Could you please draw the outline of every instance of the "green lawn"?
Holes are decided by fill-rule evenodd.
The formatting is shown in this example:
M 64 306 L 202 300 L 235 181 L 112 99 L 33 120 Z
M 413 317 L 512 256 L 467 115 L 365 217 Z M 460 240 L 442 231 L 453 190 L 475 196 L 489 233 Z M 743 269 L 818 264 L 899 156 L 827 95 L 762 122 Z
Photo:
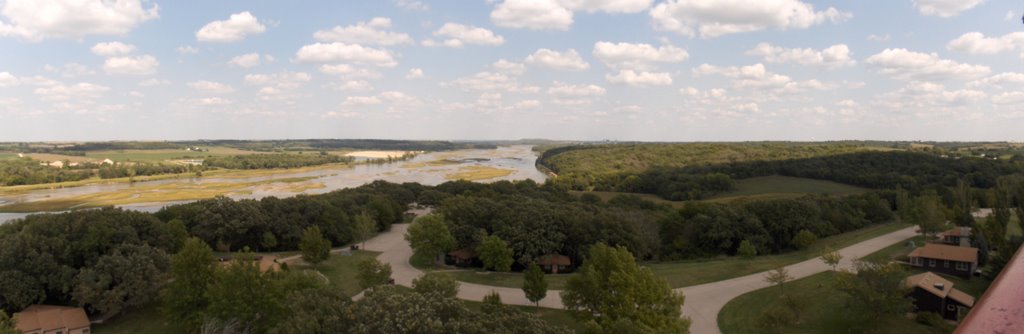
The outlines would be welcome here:
M 794 198 L 809 194 L 846 195 L 864 193 L 868 189 L 830 181 L 776 175 L 736 180 L 736 190 L 714 196 L 707 200 L 712 202 L 730 201 L 742 199 L 765 199 Z
M 652 269 L 655 274 L 666 279 L 673 288 L 695 285 L 723 280 L 769 270 L 781 265 L 787 265 L 818 257 L 826 245 L 836 249 L 843 248 L 865 240 L 889 233 L 910 226 L 906 224 L 889 223 L 870 227 L 822 239 L 807 249 L 778 255 L 759 256 L 749 260 L 743 260 L 737 257 L 717 258 L 716 259 L 642 264 Z M 478 273 L 474 270 L 449 271 L 457 280 L 479 284 L 515 288 L 522 288 L 522 273 Z M 546 275 L 550 289 L 562 289 L 572 274 L 552 276 Z
M 351 256 L 343 256 L 340 254 L 332 254 L 328 260 L 318 265 L 316 269 L 329 279 L 331 285 L 336 286 L 347 296 L 352 296 L 357 294 L 362 290 L 358 283 L 357 274 L 358 273 L 357 264 L 362 260 L 376 258 L 379 252 L 361 251 L 354 251 Z M 290 266 L 292 270 L 302 270 L 313 269 L 313 266 L 303 265 Z
M 799 323 L 782 331 L 784 333 L 896 333 L 904 334 L 915 333 L 935 333 L 934 329 L 917 323 L 912 320 L 899 316 L 892 316 L 867 322 L 859 321 L 849 318 L 844 311 L 848 297 L 834 289 L 833 285 L 835 273 L 828 271 L 786 283 L 786 291 L 799 301 L 802 306 Z M 766 333 L 765 329 L 756 322 L 762 312 L 778 302 L 779 288 L 769 287 L 742 295 L 726 304 L 718 316 L 718 324 L 723 333 L 729 334 L 746 333 Z
M 14 159 L 17 158 L 17 154 L 16 153 L 6 152 L 0 152 L 0 160 L 10 159 Z
M 136 310 L 130 313 L 121 315 L 109 321 L 105 324 L 92 326 L 92 332 L 96 334 L 120 334 L 139 333 L 162 334 L 171 334 L 186 333 L 183 329 L 178 327 L 173 323 L 165 321 L 157 306 L 158 303 L 154 302 L 144 309 Z
M 533 313 L 537 314 L 542 319 L 553 325 L 562 326 L 567 327 L 578 333 L 583 333 L 583 325 L 573 318 L 570 312 L 562 309 L 539 308 L 527 306 L 506 305 L 524 312 Z M 469 308 L 473 310 L 479 310 L 483 304 L 482 302 L 468 301 L 463 301 L 467 306 Z

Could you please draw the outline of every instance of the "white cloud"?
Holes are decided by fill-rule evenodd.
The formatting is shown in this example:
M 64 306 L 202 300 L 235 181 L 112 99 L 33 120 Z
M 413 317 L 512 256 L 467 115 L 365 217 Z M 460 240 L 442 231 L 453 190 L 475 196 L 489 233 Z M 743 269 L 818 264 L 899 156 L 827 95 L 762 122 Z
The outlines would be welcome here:
M 956 51 L 965 52 L 972 54 L 996 54 L 1005 51 L 1010 51 L 1016 49 L 1024 49 L 1024 32 L 1017 32 L 1009 33 L 999 37 L 985 37 L 981 32 L 968 32 L 951 41 L 947 45 L 947 49 Z
M 672 79 L 669 73 L 663 72 L 651 73 L 653 72 L 636 72 L 632 70 L 620 70 L 618 74 L 606 74 L 606 80 L 611 83 L 616 84 L 623 84 L 636 87 L 662 86 L 671 85 L 672 83 Z
M 600 60 L 610 68 L 623 69 L 648 70 L 653 68 L 656 63 L 676 63 L 684 61 L 690 56 L 686 50 L 669 45 L 664 45 L 656 48 L 650 44 L 618 43 L 614 43 L 602 41 L 595 43 L 593 51 L 594 57 Z
M 207 97 L 191 100 L 193 104 L 201 106 L 217 106 L 228 105 L 232 103 L 232 100 L 226 99 L 219 97 Z
M 946 18 L 955 16 L 976 6 L 985 1 L 983 0 L 913 0 L 914 5 L 919 11 L 923 15 L 943 17 Z
M 72 0 L 7 0 L 0 11 L 7 19 L 7 22 L 0 21 L 0 37 L 16 37 L 32 41 L 40 41 L 47 38 L 65 38 L 80 39 L 88 35 L 119 35 L 127 33 L 143 22 L 160 17 L 156 3 L 149 8 L 144 8 L 141 0 L 78 1 Z
M 351 92 L 360 92 L 369 91 L 374 89 L 372 85 L 368 82 L 364 80 L 350 80 L 336 86 L 335 89 L 342 91 Z
M 182 55 L 191 54 L 195 54 L 199 53 L 199 49 L 196 48 L 191 46 L 180 46 L 175 49 L 176 52 Z
M 1013 92 L 1006 92 L 996 95 L 992 95 L 991 99 L 993 103 L 1003 105 L 1019 105 L 1024 104 L 1024 92 L 1017 91 Z
M 61 76 L 68 78 L 72 78 L 80 76 L 96 74 L 94 73 L 96 72 L 87 66 L 81 64 L 75 63 L 67 63 L 61 67 L 57 67 L 49 65 L 44 66 L 44 70 L 48 72 L 57 73 L 61 74 Z
M 16 86 L 20 84 L 20 80 L 16 77 L 8 72 L 0 72 L 0 88 L 4 88 Z
M 459 78 L 447 84 L 460 88 L 465 91 L 475 92 L 494 91 L 524 93 L 534 93 L 540 90 L 538 87 L 530 86 L 521 86 L 514 77 L 508 75 L 503 73 L 485 72 L 480 72 L 468 77 Z
M 146 87 L 158 86 L 171 84 L 171 82 L 167 80 L 159 79 L 155 78 L 151 78 L 151 79 L 144 80 L 138 83 L 139 86 Z
M 264 55 L 262 56 L 258 53 L 251 53 L 233 57 L 228 63 L 229 65 L 244 68 L 249 68 L 257 66 L 264 62 L 269 63 L 273 61 L 273 57 L 268 55 Z
M 95 45 L 90 49 L 92 53 L 101 56 L 117 56 L 122 55 L 129 54 L 135 51 L 136 47 L 134 45 L 117 42 L 108 42 L 106 43 L 99 43 Z
M 59 83 L 45 87 L 41 87 L 34 90 L 35 94 L 40 96 L 42 99 L 47 100 L 61 101 L 73 99 L 91 99 L 100 97 L 111 88 L 105 86 L 84 82 L 71 85 L 67 85 Z
M 1019 85 L 1024 84 L 1024 73 L 1010 72 L 1005 72 L 981 79 L 972 81 L 966 84 L 967 87 L 976 88 L 989 86 L 997 88 L 1001 88 L 1005 85 L 1010 84 L 1017 84 Z
M 551 98 L 553 103 L 565 106 L 579 106 L 591 104 L 595 98 L 605 95 L 606 89 L 596 85 L 576 85 L 566 84 L 559 82 L 555 82 L 548 88 L 547 93 Z
M 373 96 L 349 96 L 341 105 L 344 109 L 349 109 L 352 107 L 381 106 L 386 113 L 391 113 L 411 111 L 422 107 L 422 101 L 415 97 L 399 91 L 386 91 Z
M 298 88 L 310 81 L 312 78 L 308 73 L 302 72 L 296 72 L 282 71 L 282 72 L 271 74 L 249 74 L 244 77 L 244 82 L 246 85 L 269 86 L 273 86 L 280 89 L 285 89 L 289 90 Z
M 200 91 L 204 93 L 213 94 L 227 94 L 232 93 L 236 90 L 229 85 L 217 82 L 203 80 L 188 83 L 188 86 L 196 90 Z
M 958 63 L 952 60 L 942 59 L 935 53 L 929 54 L 913 52 L 901 48 L 899 49 L 888 49 L 867 58 L 866 63 L 881 73 L 898 79 L 909 80 L 937 80 L 958 79 L 962 80 L 971 79 L 986 75 L 991 71 L 988 66 Z
M 505 41 L 503 37 L 495 34 L 490 30 L 473 26 L 459 24 L 450 22 L 445 24 L 432 34 L 445 39 L 441 42 L 437 42 L 428 39 L 423 41 L 423 45 L 428 46 L 444 46 L 458 48 L 468 44 L 474 45 L 495 46 L 502 45 Z
M 558 0 L 558 3 L 567 8 L 576 11 L 586 11 L 591 13 L 599 11 L 610 13 L 639 13 L 649 8 L 654 0 Z
M 738 89 L 750 89 L 762 93 L 774 94 L 779 93 L 791 94 L 814 90 L 821 90 L 834 89 L 838 85 L 823 83 L 815 79 L 804 81 L 794 81 L 789 76 L 768 72 L 763 64 L 759 63 L 754 65 L 735 67 L 718 67 L 707 64 L 700 65 L 692 70 L 693 75 L 697 77 L 716 74 L 731 78 L 733 86 Z
M 425 11 L 429 10 L 429 6 L 420 1 L 414 0 L 393 0 L 396 6 L 402 9 L 416 11 Z
M 262 33 L 266 30 L 265 26 L 259 22 L 257 18 L 247 11 L 230 15 L 229 19 L 220 21 L 214 21 L 207 24 L 195 33 L 197 40 L 201 42 L 212 42 L 223 43 L 240 41 L 248 36 Z
M 1010 10 L 1009 12 L 1008 10 L 1004 17 L 1004 20 L 1007 21 L 1015 20 L 1017 17 L 1014 11 Z
M 407 79 L 417 79 L 422 78 L 424 77 L 424 73 L 422 69 L 418 68 L 414 68 L 409 70 L 405 77 Z
M 326 44 L 324 43 L 317 43 L 303 46 L 296 52 L 296 60 L 300 62 L 311 63 L 349 63 L 373 65 L 380 67 L 393 67 L 398 64 L 394 59 L 391 52 L 385 49 L 377 49 L 356 44 L 349 44 L 338 42 Z
M 554 0 L 506 0 L 496 6 L 490 14 L 491 21 L 497 26 L 507 28 L 518 28 L 536 30 L 567 30 L 573 22 L 573 12 L 562 6 Z
M 820 51 L 809 48 L 787 48 L 776 46 L 766 43 L 761 43 L 746 52 L 747 55 L 758 56 L 762 57 L 766 62 L 773 63 L 796 63 L 801 65 L 822 67 L 829 68 L 836 68 L 855 65 L 857 62 L 850 57 L 850 51 L 847 45 L 843 44 L 834 45 Z
M 590 65 L 580 57 L 580 56 L 574 49 L 570 49 L 564 52 L 560 52 L 542 48 L 525 58 L 524 62 L 531 65 L 545 67 L 558 70 L 579 71 L 583 71 L 589 69 Z
M 513 104 L 512 108 L 516 110 L 524 110 L 537 109 L 541 108 L 543 104 L 537 100 L 523 100 Z
M 407 44 L 412 44 L 413 40 L 408 34 L 392 32 L 385 30 L 391 28 L 391 19 L 383 17 L 376 17 L 367 22 L 358 22 L 357 24 L 344 27 L 336 26 L 329 30 L 322 30 L 314 32 L 314 38 L 319 41 L 324 42 L 341 42 L 353 44 L 376 45 L 386 45 L 384 46 Z
M 494 63 L 490 66 L 497 72 L 506 74 L 511 75 L 522 75 L 525 71 L 525 66 L 520 63 L 511 62 L 505 59 L 500 59 Z
M 339 76 L 346 79 L 363 78 L 376 79 L 380 77 L 380 73 L 375 71 L 363 68 L 359 68 L 346 64 L 334 64 L 336 65 L 325 64 L 320 67 L 320 72 L 326 74 Z
M 104 63 L 104 71 L 109 74 L 144 75 L 156 74 L 159 63 L 156 58 L 150 55 L 143 55 L 132 57 L 115 57 L 107 58 Z
M 743 0 L 721 1 L 695 0 L 668 0 L 652 8 L 650 13 L 656 29 L 673 32 L 691 37 L 699 33 L 702 38 L 713 38 L 729 34 L 757 31 L 770 28 L 783 29 L 801 29 L 826 22 L 838 23 L 847 19 L 852 15 L 831 7 L 822 11 L 816 11 L 813 5 L 797 0 Z
M 873 34 L 871 34 L 866 38 L 871 41 L 882 42 L 890 41 L 888 40 L 892 39 L 890 34 L 879 35 Z

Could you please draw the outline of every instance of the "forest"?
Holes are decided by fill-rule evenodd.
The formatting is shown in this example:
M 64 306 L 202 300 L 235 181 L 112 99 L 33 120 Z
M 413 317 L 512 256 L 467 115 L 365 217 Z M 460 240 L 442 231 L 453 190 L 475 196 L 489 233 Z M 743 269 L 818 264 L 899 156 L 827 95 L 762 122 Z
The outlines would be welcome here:
M 323 153 L 321 154 L 257 154 L 222 156 L 213 156 L 205 158 L 202 165 L 209 167 L 232 169 L 262 169 L 293 168 L 338 163 L 344 163 L 354 161 L 351 157 Z
M 109 165 L 85 162 L 74 166 L 66 166 L 62 168 L 40 165 L 39 161 L 26 158 L 0 160 L 0 186 L 10 186 L 85 180 L 95 176 L 104 179 L 165 174 L 185 173 L 191 171 L 195 167 L 175 164 L 149 163 L 138 163 Z

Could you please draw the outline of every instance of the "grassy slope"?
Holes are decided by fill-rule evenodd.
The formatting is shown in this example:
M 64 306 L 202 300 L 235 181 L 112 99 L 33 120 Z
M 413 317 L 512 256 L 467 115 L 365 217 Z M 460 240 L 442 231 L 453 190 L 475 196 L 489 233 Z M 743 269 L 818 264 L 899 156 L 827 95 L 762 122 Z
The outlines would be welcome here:
M 862 241 L 892 232 L 910 225 L 891 223 L 866 228 L 819 240 L 806 250 L 777 255 L 759 256 L 748 261 L 733 257 L 701 261 L 690 261 L 655 263 L 644 263 L 644 265 L 650 267 L 655 274 L 666 279 L 673 288 L 682 287 L 718 281 L 773 269 L 779 265 L 787 265 L 818 257 L 826 245 L 836 249 L 846 247 Z M 471 270 L 451 272 L 458 280 L 480 284 L 516 288 L 522 288 L 522 273 L 497 273 L 479 274 Z M 572 274 L 554 277 L 550 275 L 546 276 L 549 282 L 549 289 L 561 289 Z
M 314 270 L 318 270 L 330 280 L 330 284 L 337 287 L 347 296 L 353 296 L 362 291 L 357 278 L 357 264 L 366 259 L 373 259 L 379 254 L 378 252 L 360 251 L 354 251 L 351 256 L 343 256 L 339 254 L 334 254 L 326 261 L 317 266 Z M 291 268 L 297 270 L 311 270 L 315 268 L 307 265 L 296 265 Z
M 786 291 L 798 299 L 803 306 L 800 323 L 794 327 L 785 329 L 782 333 L 860 333 L 874 331 L 878 333 L 932 333 L 932 329 L 905 318 L 897 316 L 889 317 L 860 323 L 845 317 L 846 296 L 834 289 L 832 284 L 835 272 L 825 272 L 786 283 Z M 756 324 L 761 313 L 777 302 L 780 290 L 772 286 L 745 294 L 727 303 L 719 314 L 718 322 L 722 332 L 727 334 L 742 333 L 764 333 L 765 329 Z

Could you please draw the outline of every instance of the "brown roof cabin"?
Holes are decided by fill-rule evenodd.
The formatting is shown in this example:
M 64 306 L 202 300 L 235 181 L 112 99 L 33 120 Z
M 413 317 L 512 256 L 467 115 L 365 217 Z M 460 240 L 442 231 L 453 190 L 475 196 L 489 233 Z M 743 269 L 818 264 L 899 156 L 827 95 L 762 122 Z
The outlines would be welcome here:
M 911 265 L 929 270 L 962 277 L 969 279 L 978 267 L 978 249 L 971 247 L 963 247 L 941 244 L 929 243 L 912 251 L 909 255 Z
M 253 261 L 256 262 L 261 272 L 265 273 L 271 271 L 280 271 L 280 263 L 277 262 L 277 257 L 272 255 L 253 255 Z M 222 266 L 228 267 L 234 259 L 230 256 L 222 256 L 218 258 L 218 260 Z
M 566 271 L 571 267 L 572 263 L 571 259 L 568 256 L 556 254 L 550 254 L 539 257 L 537 261 L 539 266 L 544 270 L 550 273 L 555 274 Z
M 459 249 L 448 253 L 448 256 L 452 264 L 459 266 L 470 266 L 474 265 L 477 256 L 476 252 L 471 249 L 465 248 L 463 249 Z
M 971 227 L 957 227 L 950 230 L 943 232 L 942 237 L 942 243 L 956 246 L 967 247 L 971 246 L 970 240 L 972 231 Z
M 90 322 L 83 308 L 77 307 L 58 306 L 50 305 L 31 305 L 20 312 L 14 313 L 13 318 L 16 321 L 15 328 L 22 333 L 27 334 L 86 334 L 91 333 Z
M 907 287 L 913 289 L 910 294 L 914 300 L 915 308 L 918 312 L 934 312 L 940 314 L 943 318 L 951 320 L 956 320 L 962 315 L 966 313 L 969 308 L 973 307 L 975 301 L 974 297 L 954 288 L 952 282 L 930 272 L 927 272 L 911 276 L 905 278 L 905 283 Z

